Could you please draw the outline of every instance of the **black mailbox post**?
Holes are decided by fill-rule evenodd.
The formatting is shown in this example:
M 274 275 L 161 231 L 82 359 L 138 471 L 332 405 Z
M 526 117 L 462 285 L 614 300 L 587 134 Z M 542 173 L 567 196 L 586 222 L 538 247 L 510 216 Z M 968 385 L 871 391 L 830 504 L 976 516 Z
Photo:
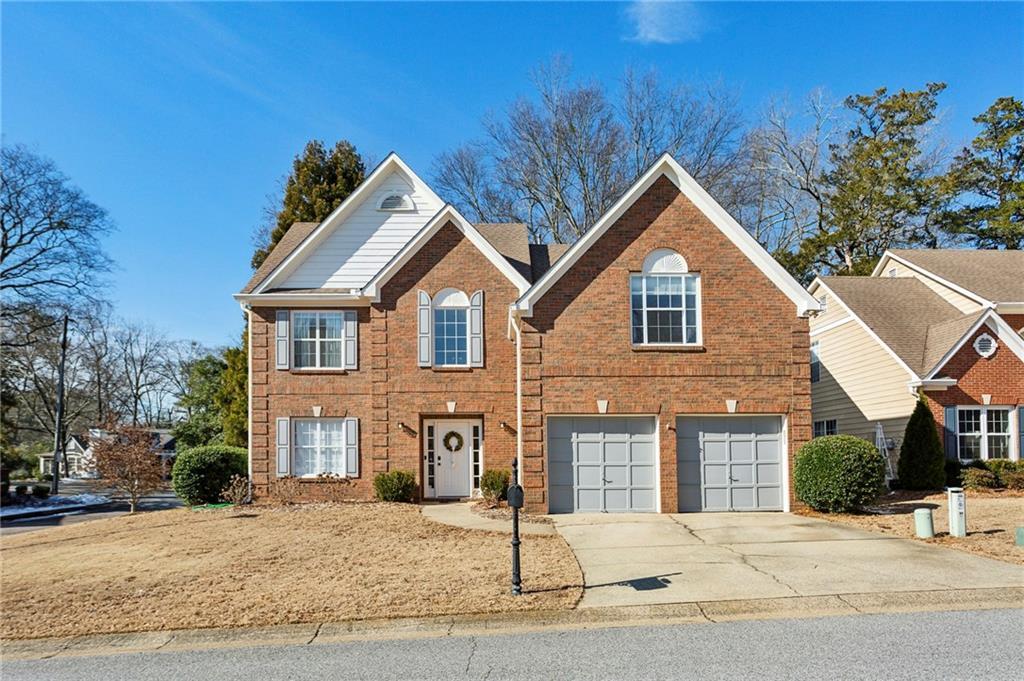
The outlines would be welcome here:
M 518 465 L 515 458 L 512 463 L 512 473 L 511 480 L 506 492 L 508 505 L 512 510 L 512 595 L 521 595 L 520 552 L 519 523 L 519 512 L 524 504 L 524 492 L 522 486 L 518 484 Z

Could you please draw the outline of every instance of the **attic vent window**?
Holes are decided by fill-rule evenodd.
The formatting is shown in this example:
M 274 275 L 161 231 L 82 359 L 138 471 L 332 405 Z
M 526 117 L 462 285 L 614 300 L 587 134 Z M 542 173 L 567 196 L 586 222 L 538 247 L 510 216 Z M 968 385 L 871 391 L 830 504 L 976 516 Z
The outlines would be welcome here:
M 975 339 L 973 346 L 976 352 L 983 358 L 987 358 L 993 355 L 996 350 L 996 340 L 987 334 L 982 334 Z
M 407 194 L 399 194 L 389 194 L 383 197 L 378 205 L 378 209 L 382 211 L 407 211 L 415 209 L 411 197 Z

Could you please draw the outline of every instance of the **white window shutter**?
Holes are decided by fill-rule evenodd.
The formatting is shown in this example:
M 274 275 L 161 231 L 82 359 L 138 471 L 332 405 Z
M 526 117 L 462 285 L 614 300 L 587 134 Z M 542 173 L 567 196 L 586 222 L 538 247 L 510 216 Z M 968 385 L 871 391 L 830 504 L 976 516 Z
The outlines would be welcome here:
M 431 366 L 432 360 L 432 338 L 431 297 L 424 290 L 418 290 L 418 365 L 421 367 L 427 367 Z
M 348 310 L 343 313 L 344 368 L 347 370 L 356 370 L 358 367 L 358 347 L 357 338 L 358 334 L 357 311 L 353 310 Z
M 353 417 L 345 418 L 345 443 L 346 465 L 346 473 L 348 477 L 359 477 L 359 430 L 358 419 Z
M 277 477 L 285 477 L 290 475 L 290 417 L 280 417 L 276 419 L 276 431 Z
M 470 296 L 469 321 L 469 333 L 470 367 L 484 367 L 483 313 L 484 309 L 484 290 L 478 290 Z
M 275 342 L 276 369 L 281 370 L 288 370 L 290 367 L 289 354 L 290 345 L 289 338 L 289 310 L 278 310 L 276 313 Z

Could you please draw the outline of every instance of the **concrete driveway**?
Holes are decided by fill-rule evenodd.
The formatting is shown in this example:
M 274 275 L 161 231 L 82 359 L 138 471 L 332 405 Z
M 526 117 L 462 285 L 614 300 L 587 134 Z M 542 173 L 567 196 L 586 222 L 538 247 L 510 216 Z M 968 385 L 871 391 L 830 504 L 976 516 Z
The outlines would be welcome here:
M 696 513 L 692 514 L 578 514 L 554 516 L 558 532 L 567 540 L 583 569 L 585 586 L 581 607 L 591 607 L 884 592 L 1024 586 L 1024 567 L 905 539 L 893 538 L 802 516 L 782 513 Z

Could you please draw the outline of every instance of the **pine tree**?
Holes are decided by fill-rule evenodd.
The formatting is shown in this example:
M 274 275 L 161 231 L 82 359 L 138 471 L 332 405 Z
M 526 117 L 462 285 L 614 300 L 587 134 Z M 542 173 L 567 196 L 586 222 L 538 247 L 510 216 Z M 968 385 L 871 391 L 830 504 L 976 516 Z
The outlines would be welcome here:
M 295 222 L 319 222 L 326 218 L 339 204 L 353 192 L 364 179 L 366 166 L 352 143 L 344 140 L 340 141 L 328 152 L 322 141 L 312 139 L 294 160 L 292 170 L 286 181 L 281 209 L 277 211 L 268 244 L 255 250 L 252 260 L 253 269 L 259 267 L 273 248 Z
M 905 489 L 918 490 L 928 490 L 941 489 L 945 483 L 945 456 L 934 418 L 924 398 L 917 403 L 906 428 L 901 446 L 897 470 L 900 486 Z

